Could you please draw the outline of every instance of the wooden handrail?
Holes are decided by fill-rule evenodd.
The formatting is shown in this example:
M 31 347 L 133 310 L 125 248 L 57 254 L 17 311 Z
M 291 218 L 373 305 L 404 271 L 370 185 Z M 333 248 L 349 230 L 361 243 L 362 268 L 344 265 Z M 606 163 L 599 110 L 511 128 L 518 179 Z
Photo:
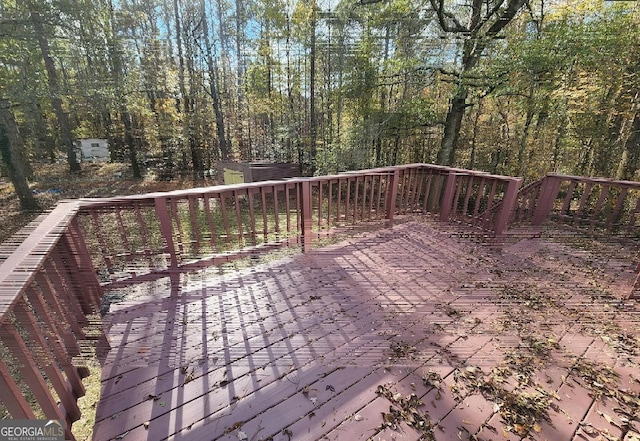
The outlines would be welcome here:
M 503 213 L 482 216 L 482 208 L 515 196 L 520 179 L 428 164 L 411 164 L 357 171 L 336 175 L 189 189 L 101 199 L 89 198 L 62 202 L 21 237 L 23 241 L 0 263 L 0 340 L 9 357 L 20 362 L 16 371 L 11 363 L 0 360 L 0 397 L 14 418 L 34 418 L 33 406 L 48 418 L 67 420 L 67 439 L 72 439 L 70 425 L 80 417 L 75 399 L 84 394 L 81 378 L 84 371 L 73 358 L 81 354 L 79 341 L 86 339 L 87 315 L 99 312 L 104 290 L 215 264 L 282 246 L 297 245 L 307 252 L 315 239 L 355 225 L 373 221 L 389 221 L 401 214 L 426 213 L 439 214 L 442 221 L 465 221 L 499 233 L 506 227 L 505 215 L 515 201 L 505 200 Z M 27 387 L 37 400 L 30 403 L 22 392 Z M 60 400 L 59 406 L 47 385 L 52 384 Z
M 540 225 L 547 221 L 551 220 L 574 226 L 591 232 L 600 231 L 609 234 L 628 236 L 638 236 L 637 218 L 640 211 L 640 182 L 623 181 L 605 178 L 571 176 L 551 173 L 536 183 L 537 187 L 527 188 L 528 192 L 537 191 L 536 199 L 529 202 L 535 210 L 528 210 L 524 220 L 528 219 L 535 225 Z

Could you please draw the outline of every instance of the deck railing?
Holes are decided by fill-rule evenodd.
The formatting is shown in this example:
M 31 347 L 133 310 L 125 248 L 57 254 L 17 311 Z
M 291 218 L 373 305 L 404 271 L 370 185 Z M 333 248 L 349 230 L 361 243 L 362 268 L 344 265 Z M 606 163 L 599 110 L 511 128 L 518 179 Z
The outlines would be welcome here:
M 633 237 L 638 237 L 640 232 L 638 226 L 638 215 L 640 211 L 640 183 L 600 178 L 591 178 L 551 174 L 525 187 L 518 195 L 515 220 L 531 222 L 535 225 L 539 225 L 548 220 L 559 222 L 592 232 L 599 232 L 610 235 Z
M 443 221 L 468 222 L 498 234 L 504 230 L 515 203 L 520 179 L 466 170 L 422 164 L 413 164 L 347 173 L 341 175 L 192 189 L 105 199 L 87 199 L 61 202 L 50 214 L 43 216 L 21 233 L 15 244 L 4 245 L 0 252 L 0 408 L 6 416 L 23 419 L 44 418 L 66 420 L 67 439 L 74 439 L 69 428 L 81 416 L 76 401 L 85 392 L 81 380 L 86 373 L 83 352 L 93 346 L 86 341 L 102 338 L 99 315 L 104 293 L 121 286 L 227 261 L 281 246 L 296 245 L 307 251 L 315 239 L 352 226 L 374 221 L 388 221 L 399 215 L 433 213 Z

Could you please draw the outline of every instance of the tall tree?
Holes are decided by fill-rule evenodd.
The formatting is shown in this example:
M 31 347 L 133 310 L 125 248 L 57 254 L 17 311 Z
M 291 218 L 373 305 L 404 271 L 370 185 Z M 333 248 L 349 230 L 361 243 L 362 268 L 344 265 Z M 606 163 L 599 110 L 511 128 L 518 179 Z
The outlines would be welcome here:
M 219 90 L 218 82 L 217 67 L 214 61 L 213 52 L 212 48 L 213 44 L 209 31 L 208 18 L 206 7 L 206 2 L 203 0 L 201 2 L 202 26 L 203 31 L 202 33 L 206 64 L 209 78 L 209 92 L 215 117 L 216 131 L 218 140 L 218 144 L 220 152 L 220 158 L 224 161 L 228 160 L 230 151 L 225 128 L 225 118 L 223 113 Z
M 39 46 L 47 74 L 51 102 L 59 124 L 60 130 L 60 136 L 65 147 L 70 172 L 76 172 L 80 170 L 80 165 L 78 161 L 73 140 L 69 118 L 63 107 L 62 98 L 61 100 L 62 93 L 58 73 L 51 55 L 49 40 L 45 30 L 43 18 L 38 9 L 38 5 L 31 0 L 26 4 L 29 10 L 31 23 Z
M 29 187 L 26 176 L 26 160 L 23 148 L 23 144 L 19 134 L 18 127 L 11 109 L 10 103 L 5 97 L 0 97 L 0 157 L 4 164 L 20 202 L 21 209 L 25 211 L 38 211 L 40 208 Z
M 454 74 L 456 82 L 452 96 L 449 101 L 449 107 L 444 124 L 443 137 L 437 157 L 437 164 L 453 164 L 459 135 L 464 114 L 468 105 L 469 86 L 465 83 L 465 78 L 476 66 L 488 46 L 516 16 L 525 4 L 527 0 L 472 0 L 469 9 L 466 4 L 461 6 L 457 15 L 445 5 L 446 0 L 430 0 L 432 7 L 436 13 L 441 31 L 447 34 L 454 34 L 463 39 L 462 46 L 462 55 L 459 70 Z

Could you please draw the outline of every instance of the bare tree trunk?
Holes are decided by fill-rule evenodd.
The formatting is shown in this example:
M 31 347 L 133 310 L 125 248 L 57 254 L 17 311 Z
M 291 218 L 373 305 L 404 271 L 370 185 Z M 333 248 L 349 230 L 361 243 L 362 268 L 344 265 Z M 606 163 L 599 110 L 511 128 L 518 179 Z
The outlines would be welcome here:
M 482 111 L 482 100 L 479 100 L 476 110 L 476 114 L 474 120 L 474 124 L 473 131 L 471 148 L 470 157 L 468 168 L 470 169 L 474 169 L 476 164 L 477 148 L 477 143 L 478 127 L 480 118 Z
M 443 165 L 453 165 L 455 158 L 455 152 L 465 111 L 467 106 L 466 100 L 468 95 L 468 91 L 466 87 L 460 86 L 456 94 L 451 100 L 444 127 L 444 135 L 437 156 L 437 163 Z
M 203 33 L 206 56 L 206 60 L 209 76 L 209 90 L 212 100 L 212 105 L 214 112 L 216 123 L 216 129 L 222 162 L 228 160 L 230 151 L 226 136 L 224 115 L 222 109 L 218 85 L 216 66 L 213 57 L 209 35 L 208 18 L 206 12 L 206 5 L 204 0 L 201 3 L 202 15 Z
M 111 37 L 107 42 L 112 69 L 111 75 L 115 85 L 115 89 L 117 93 L 117 110 L 124 128 L 124 138 L 125 150 L 128 149 L 128 155 L 134 178 L 139 179 L 142 177 L 140 167 L 138 161 L 138 151 L 136 141 L 133 132 L 132 116 L 127 107 L 126 98 L 122 86 L 124 82 L 124 64 L 120 54 L 120 42 L 114 37 L 116 34 L 115 21 L 115 14 L 112 2 L 109 2 L 109 17 Z
M 640 109 L 635 114 L 631 129 L 631 132 L 625 143 L 624 150 L 624 154 L 626 157 L 626 163 L 624 166 L 623 179 L 632 180 L 636 179 L 636 173 L 640 166 Z
M 317 131 L 316 110 L 316 106 L 315 102 L 316 98 L 315 84 L 316 72 L 316 26 L 316 4 L 315 0 L 312 0 L 311 7 L 313 8 L 312 12 L 311 27 L 310 54 L 310 136 L 310 172 L 312 176 L 314 175 L 317 167 L 316 161 L 317 149 Z
M 237 102 L 237 107 L 236 126 L 235 130 L 238 143 L 238 149 L 241 155 L 245 155 L 247 160 L 252 160 L 253 156 L 250 131 L 249 114 L 247 100 L 244 91 L 245 69 L 245 64 L 244 57 L 242 53 L 243 39 L 245 32 L 243 28 L 245 23 L 244 14 L 245 16 L 243 0 L 235 0 L 236 10 L 236 36 L 235 40 L 237 61 L 236 84 Z M 245 123 L 247 126 L 247 134 L 243 128 Z
M 131 165 L 134 178 L 139 179 L 142 177 L 137 156 L 137 146 L 133 134 L 132 118 L 129 112 L 121 105 L 120 112 L 120 118 L 124 126 L 125 138 L 125 142 L 128 148 L 130 165 Z
M 57 72 L 52 57 L 51 59 L 49 44 L 45 34 L 42 19 L 32 3 L 29 3 L 30 17 L 41 52 L 41 55 L 44 62 L 48 78 L 48 83 L 51 96 L 52 106 L 56 115 L 60 128 L 60 134 L 65 146 L 70 171 L 75 172 L 80 171 L 80 165 L 77 159 L 75 148 L 73 142 L 68 116 L 63 109 L 58 80 Z
M 26 159 L 23 150 L 23 146 L 19 134 L 17 125 L 13 114 L 10 109 L 10 104 L 8 100 L 0 97 L 0 156 L 5 165 L 10 179 L 13 185 L 20 202 L 21 211 L 37 211 L 41 209 L 33 196 L 26 179 L 25 164 Z

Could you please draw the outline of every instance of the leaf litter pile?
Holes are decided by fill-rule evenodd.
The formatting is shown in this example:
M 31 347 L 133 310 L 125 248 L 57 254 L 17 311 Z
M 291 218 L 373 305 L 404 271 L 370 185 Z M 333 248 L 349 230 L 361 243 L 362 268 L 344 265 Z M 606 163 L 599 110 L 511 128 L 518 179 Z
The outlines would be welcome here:
M 572 258 L 554 281 L 545 270 L 518 278 L 497 281 L 501 288 L 493 302 L 500 306 L 500 312 L 489 321 L 496 335 L 517 335 L 520 343 L 514 348 L 504 351 L 502 361 L 488 371 L 460 362 L 451 375 L 453 382 L 447 390 L 458 403 L 470 395 L 479 394 L 493 405 L 493 415 L 499 415 L 503 431 L 489 425 L 489 417 L 480 426 L 498 438 L 509 438 L 509 432 L 527 440 L 543 430 L 542 424 L 554 425 L 548 413 L 553 412 L 571 418 L 561 407 L 560 386 L 565 384 L 572 388 L 577 385 L 585 389 L 593 400 L 592 411 L 618 431 L 585 421 L 578 421 L 575 433 L 586 439 L 640 441 L 640 369 L 637 377 L 630 376 L 636 387 L 626 388 L 620 384 L 620 377 L 613 367 L 602 361 L 595 361 L 573 352 L 560 343 L 562 336 L 557 333 L 558 327 L 570 322 L 583 335 L 603 343 L 623 360 L 623 364 L 637 369 L 640 350 L 640 339 L 617 321 L 618 315 L 628 311 L 636 311 L 626 302 L 606 289 L 607 275 L 592 267 L 594 257 L 588 254 Z M 379 385 L 376 393 L 390 402 L 389 411 L 381 413 L 382 423 L 376 430 L 392 429 L 399 431 L 401 422 L 418 431 L 422 440 L 435 440 L 436 430 L 444 430 L 437 421 L 431 419 L 422 398 L 413 393 L 405 395 L 394 390 L 391 385 Z M 414 346 L 393 341 L 390 348 L 391 359 L 408 358 L 417 359 L 420 355 Z M 441 400 L 443 380 L 438 373 L 430 370 L 423 375 L 423 386 L 437 389 L 436 400 Z M 577 301 L 564 301 L 572 295 L 573 276 L 579 279 L 587 274 L 587 288 L 581 285 Z M 553 366 L 565 369 L 559 386 L 547 375 L 545 369 Z M 460 425 L 457 435 L 458 439 L 482 439 Z M 455 307 L 449 307 L 445 314 L 458 322 L 464 320 L 464 314 L 451 314 Z M 542 253 L 535 254 L 534 259 L 552 261 L 558 259 Z M 605 402 L 610 405 L 600 407 Z

